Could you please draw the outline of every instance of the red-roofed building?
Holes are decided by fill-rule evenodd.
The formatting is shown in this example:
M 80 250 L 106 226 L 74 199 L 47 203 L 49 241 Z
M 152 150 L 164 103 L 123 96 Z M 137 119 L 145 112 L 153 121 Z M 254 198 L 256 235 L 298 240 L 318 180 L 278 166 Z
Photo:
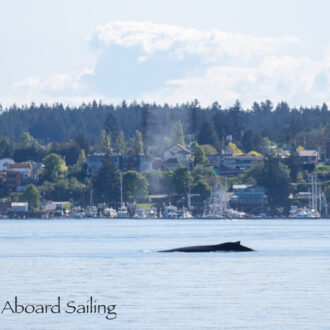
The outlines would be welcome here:
M 31 178 L 32 172 L 32 164 L 28 162 L 26 163 L 14 163 L 10 164 L 10 171 L 13 171 L 21 173 L 23 182 L 24 181 L 27 180 L 30 178 Z

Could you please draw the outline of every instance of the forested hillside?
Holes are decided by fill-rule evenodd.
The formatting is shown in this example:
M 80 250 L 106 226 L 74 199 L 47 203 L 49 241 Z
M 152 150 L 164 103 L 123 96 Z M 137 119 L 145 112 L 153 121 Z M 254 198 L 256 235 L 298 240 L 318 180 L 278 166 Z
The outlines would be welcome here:
M 22 107 L 12 106 L 6 110 L 1 108 L 0 123 L 0 135 L 6 137 L 15 142 L 19 141 L 23 132 L 28 132 L 42 144 L 47 144 L 51 142 L 64 142 L 75 138 L 79 134 L 83 134 L 90 142 L 98 140 L 101 130 L 105 128 L 111 135 L 114 140 L 121 130 L 127 139 L 131 138 L 137 130 L 141 131 L 146 145 L 155 145 L 160 143 L 171 134 L 174 123 L 180 120 L 182 124 L 185 137 L 190 135 L 200 140 L 201 144 L 212 144 L 219 149 L 227 136 L 232 135 L 233 141 L 240 147 L 249 151 L 249 144 L 253 144 L 257 149 L 261 138 L 266 138 L 278 144 L 284 144 L 301 145 L 305 148 L 323 147 L 325 139 L 329 138 L 330 114 L 327 105 L 311 107 L 291 108 L 284 102 L 274 105 L 269 101 L 254 103 L 251 109 L 243 109 L 238 101 L 231 107 L 223 109 L 216 101 L 211 107 L 203 108 L 196 99 L 194 102 L 174 106 L 138 103 L 126 104 L 125 100 L 119 107 L 95 102 L 77 107 L 64 107 L 60 104 L 49 105 L 41 104 Z

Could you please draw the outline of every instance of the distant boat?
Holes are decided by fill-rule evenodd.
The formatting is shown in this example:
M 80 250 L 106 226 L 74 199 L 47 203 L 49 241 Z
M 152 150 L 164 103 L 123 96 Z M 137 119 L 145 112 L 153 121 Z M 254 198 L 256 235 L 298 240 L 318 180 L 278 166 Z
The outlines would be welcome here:
M 142 209 L 138 207 L 137 207 L 135 211 L 135 213 L 133 217 L 134 218 L 139 219 L 143 219 L 147 218 L 147 216 L 146 212 Z
M 156 211 L 153 207 L 151 208 L 150 209 L 146 211 L 146 218 L 151 219 L 156 219 L 157 217 L 157 209 Z
M 192 215 L 191 212 L 184 208 L 182 211 L 180 218 L 185 219 L 190 219 L 194 217 Z
M 290 211 L 290 215 L 289 216 L 290 218 L 301 219 L 320 218 L 320 214 L 318 211 L 311 209 L 313 210 L 311 210 L 307 208 L 297 208 L 293 207 Z
M 73 210 L 71 213 L 71 218 L 79 219 L 84 218 L 86 217 L 86 213 L 82 210 Z
M 117 216 L 115 217 L 120 218 L 129 218 L 128 210 L 126 206 L 124 205 L 123 205 L 118 209 L 117 214 Z
M 327 215 L 327 203 L 324 194 L 321 189 L 320 185 L 318 185 L 317 179 L 317 175 L 312 175 L 312 181 L 311 190 L 309 187 L 308 194 L 308 207 L 300 208 L 296 206 L 292 206 L 291 208 L 289 217 L 298 219 L 311 218 L 320 218 L 321 214 L 322 206 L 324 206 L 325 212 Z
M 227 177 L 226 179 L 224 188 L 219 180 L 216 180 L 211 194 L 210 203 L 208 207 L 208 211 L 204 213 L 203 218 L 212 219 L 240 219 L 245 217 L 245 212 L 240 212 L 229 207 L 228 197 L 227 190 Z
M 170 205 L 165 206 L 163 211 L 162 214 L 164 219 L 178 219 L 179 217 L 179 212 L 177 207 L 170 204 Z
M 117 217 L 117 213 L 116 210 L 110 207 L 111 208 L 104 208 L 103 213 L 103 215 L 104 217 L 115 218 Z
M 123 200 L 123 188 L 122 175 L 120 175 L 120 189 L 121 205 L 117 212 L 117 218 L 129 218 L 129 215 L 127 207 L 124 205 Z
M 91 206 L 87 208 L 86 213 L 86 217 L 91 218 L 97 218 L 98 216 L 98 210 L 96 206 Z
M 212 219 L 225 219 L 227 218 L 224 213 L 226 206 L 225 198 L 222 186 L 219 181 L 220 180 L 216 180 L 213 187 L 211 194 L 210 200 L 210 204 L 208 206 L 208 211 L 205 212 L 203 218 Z
M 246 214 L 245 212 L 241 212 L 233 209 L 231 208 L 228 209 L 224 211 L 224 216 L 231 219 L 240 219 L 245 218 Z

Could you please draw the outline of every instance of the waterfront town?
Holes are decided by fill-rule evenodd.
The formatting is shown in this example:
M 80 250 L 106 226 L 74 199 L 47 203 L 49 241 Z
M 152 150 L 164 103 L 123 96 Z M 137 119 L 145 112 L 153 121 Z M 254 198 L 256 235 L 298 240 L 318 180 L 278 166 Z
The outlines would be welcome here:
M 226 147 L 218 153 L 212 145 L 199 145 L 195 140 L 185 144 L 182 132 L 178 139 L 183 144 L 175 143 L 165 150 L 159 158 L 144 154 L 142 138 L 137 131 L 134 147 L 139 153 L 115 153 L 110 146 L 110 137 L 102 130 L 98 151 L 85 155 L 85 150 L 81 149 L 76 163 L 70 166 L 66 165 L 66 157 L 51 151 L 40 161 L 27 161 L 19 162 L 9 157 L 0 159 L 0 189 L 1 193 L 0 214 L 2 218 L 152 218 L 176 219 L 181 218 L 231 219 L 276 217 L 286 215 L 291 218 L 319 218 L 328 216 L 327 191 L 327 182 L 330 176 L 330 140 L 326 142 L 325 151 L 321 156 L 318 150 L 306 150 L 301 147 L 294 150 L 288 146 L 268 145 L 263 154 L 255 151 L 244 153 L 232 142 L 232 136 L 226 136 Z M 267 164 L 270 168 L 275 165 L 270 162 L 292 163 L 297 170 L 298 183 L 290 182 L 291 188 L 288 194 L 287 202 L 282 209 L 272 213 L 270 201 L 274 193 L 265 185 L 260 184 L 260 177 Z M 44 148 L 28 133 L 24 133 L 20 142 L 28 148 Z M 277 195 L 286 183 L 281 182 Z

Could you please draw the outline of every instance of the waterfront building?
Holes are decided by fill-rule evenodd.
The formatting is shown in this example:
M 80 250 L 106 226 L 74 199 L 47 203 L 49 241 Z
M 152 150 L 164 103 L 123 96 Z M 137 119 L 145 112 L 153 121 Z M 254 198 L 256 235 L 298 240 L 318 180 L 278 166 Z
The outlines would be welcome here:
M 148 170 L 152 168 L 152 157 L 143 155 L 142 154 L 136 155 L 131 155 L 111 154 L 110 158 L 117 169 L 118 168 L 121 172 L 127 172 L 125 171 L 133 170 L 138 172 L 142 172 Z M 102 166 L 105 154 L 101 153 L 97 153 L 88 156 L 86 161 L 87 167 L 87 175 L 91 175 L 91 176 L 95 175 L 97 171 L 99 171 Z
M 30 203 L 26 202 L 12 202 L 11 205 L 11 210 L 16 213 L 25 212 L 29 211 L 28 210 L 28 204 Z
M 230 204 L 232 207 L 252 213 L 264 212 L 264 208 L 268 205 L 268 198 L 265 192 L 264 188 L 258 185 L 233 185 L 233 194 L 230 200 Z

